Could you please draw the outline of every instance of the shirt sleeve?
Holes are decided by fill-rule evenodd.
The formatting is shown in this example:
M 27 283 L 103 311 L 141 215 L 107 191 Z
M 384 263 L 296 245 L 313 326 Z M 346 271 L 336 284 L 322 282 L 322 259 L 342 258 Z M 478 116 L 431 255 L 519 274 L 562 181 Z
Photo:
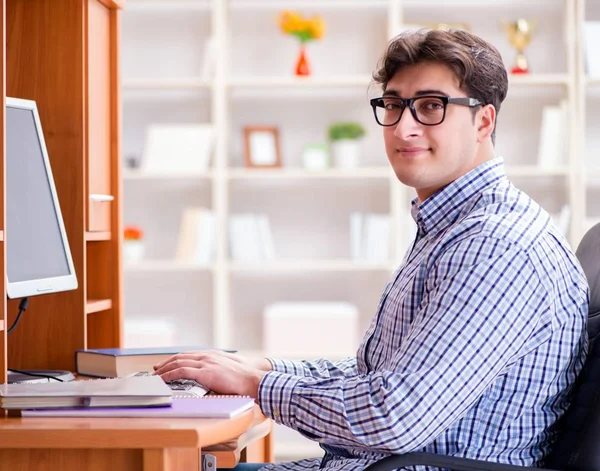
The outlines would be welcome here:
M 357 366 L 356 357 L 350 357 L 337 362 L 332 362 L 325 359 L 320 359 L 313 361 L 296 361 L 276 359 L 268 359 L 271 363 L 273 370 L 278 372 L 297 376 L 319 378 L 346 377 L 356 376 L 357 372 Z
M 324 444 L 361 448 L 392 453 L 404 453 L 424 447 L 457 420 L 461 418 L 512 359 L 517 358 L 522 347 L 531 335 L 544 312 L 550 311 L 547 294 L 530 259 L 523 251 L 504 242 L 483 239 L 477 242 L 470 241 L 467 248 L 447 250 L 430 270 L 413 324 L 386 370 L 351 377 L 337 376 L 326 378 L 301 377 L 274 371 L 264 376 L 259 387 L 259 404 L 266 415 Z

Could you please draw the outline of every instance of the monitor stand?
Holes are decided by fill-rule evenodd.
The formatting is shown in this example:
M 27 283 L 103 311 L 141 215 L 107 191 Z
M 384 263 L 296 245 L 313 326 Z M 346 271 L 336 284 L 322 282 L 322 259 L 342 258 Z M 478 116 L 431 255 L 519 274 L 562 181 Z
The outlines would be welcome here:
M 55 383 L 60 381 L 49 378 L 38 376 L 29 375 L 25 373 L 32 373 L 38 375 L 43 375 L 55 377 L 65 382 L 74 381 L 75 377 L 71 372 L 63 370 L 23 370 L 23 373 L 7 370 L 7 383 L 11 384 L 20 383 Z

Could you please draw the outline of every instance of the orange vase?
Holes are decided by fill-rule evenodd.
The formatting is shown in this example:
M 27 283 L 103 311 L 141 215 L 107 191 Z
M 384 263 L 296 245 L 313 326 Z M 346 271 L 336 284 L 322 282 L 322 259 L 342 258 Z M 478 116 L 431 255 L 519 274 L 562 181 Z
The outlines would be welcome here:
M 296 70 L 295 72 L 297 76 L 310 76 L 310 68 L 307 57 L 305 47 L 303 44 L 301 44 L 299 54 L 296 65 Z

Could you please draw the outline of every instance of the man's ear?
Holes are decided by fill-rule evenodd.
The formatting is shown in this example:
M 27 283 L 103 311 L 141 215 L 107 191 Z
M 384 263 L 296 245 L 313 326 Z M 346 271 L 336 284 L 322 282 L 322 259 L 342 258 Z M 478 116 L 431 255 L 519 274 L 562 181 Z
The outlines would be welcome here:
M 478 142 L 483 142 L 486 138 L 490 137 L 494 130 L 496 118 L 496 111 L 494 105 L 489 104 L 482 107 L 479 111 L 476 121 L 478 125 L 477 133 L 478 135 Z

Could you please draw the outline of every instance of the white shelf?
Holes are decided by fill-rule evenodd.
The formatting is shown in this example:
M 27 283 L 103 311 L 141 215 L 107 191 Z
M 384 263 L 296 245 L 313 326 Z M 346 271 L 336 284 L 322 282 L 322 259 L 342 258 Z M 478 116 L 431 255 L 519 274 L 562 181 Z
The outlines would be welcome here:
M 388 0 L 276 0 L 229 0 L 229 5 L 232 10 L 268 10 L 281 11 L 289 9 L 295 9 L 304 10 L 309 9 L 313 10 L 318 9 L 319 11 L 326 10 L 341 10 L 358 9 L 383 10 L 387 9 L 389 3 Z
M 169 174 L 153 173 L 138 171 L 125 170 L 122 174 L 123 180 L 159 180 L 163 181 L 178 180 L 192 180 L 196 179 L 201 180 L 209 179 L 213 178 L 213 172 L 209 171 L 202 173 L 177 173 Z
M 321 87 L 368 87 L 372 79 L 370 75 L 366 74 L 364 75 L 332 76 L 324 76 L 320 77 L 316 76 L 306 77 L 283 76 L 245 77 L 233 77 L 228 80 L 227 85 L 231 88 L 264 88 L 283 87 L 303 89 Z
M 125 90 L 143 90 L 158 89 L 162 90 L 173 89 L 209 89 L 213 84 L 211 80 L 194 77 L 189 77 L 187 78 L 138 78 L 124 79 L 122 85 Z
M 569 173 L 569 169 L 565 167 L 559 167 L 552 169 L 548 169 L 542 168 L 536 165 L 528 166 L 516 166 L 506 165 L 506 172 L 508 176 L 513 177 L 522 177 L 524 176 L 531 177 L 558 176 L 567 176 Z
M 246 263 L 244 262 L 230 262 L 228 265 L 228 270 L 233 273 L 259 272 L 264 273 L 303 272 L 358 272 L 381 271 L 387 271 L 391 272 L 397 267 L 393 262 L 383 263 L 372 263 L 360 261 L 355 262 L 350 260 L 316 260 L 312 261 L 283 261 Z
M 374 167 L 365 167 L 363 168 L 345 170 L 341 169 L 332 169 L 320 171 L 312 171 L 301 169 L 248 169 L 244 168 L 232 169 L 227 172 L 228 176 L 230 180 L 239 180 L 288 179 L 311 180 L 326 179 L 330 180 L 369 179 L 388 179 L 392 174 L 392 170 L 385 167 L 380 168 Z
M 193 10 L 210 11 L 211 7 L 211 0 L 127 0 L 126 6 L 127 10 L 136 12 L 141 11 L 150 11 L 154 12 L 162 10 L 168 11 L 183 10 L 188 11 Z
M 124 271 L 130 273 L 155 272 L 206 272 L 213 271 L 214 267 L 211 265 L 202 265 L 191 263 L 185 263 L 167 260 L 156 260 L 152 261 L 143 261 L 132 263 L 125 263 L 124 267 Z
M 545 9 L 559 8 L 564 6 L 564 0 L 529 0 L 525 2 L 522 0 L 403 0 L 404 7 L 409 8 L 423 8 L 440 7 L 463 8 L 479 8 L 483 9 L 500 8 L 522 8 L 525 4 L 528 8 Z
M 533 73 L 531 74 L 509 74 L 509 86 L 545 86 L 568 85 L 569 81 L 569 75 L 565 74 L 537 74 Z

